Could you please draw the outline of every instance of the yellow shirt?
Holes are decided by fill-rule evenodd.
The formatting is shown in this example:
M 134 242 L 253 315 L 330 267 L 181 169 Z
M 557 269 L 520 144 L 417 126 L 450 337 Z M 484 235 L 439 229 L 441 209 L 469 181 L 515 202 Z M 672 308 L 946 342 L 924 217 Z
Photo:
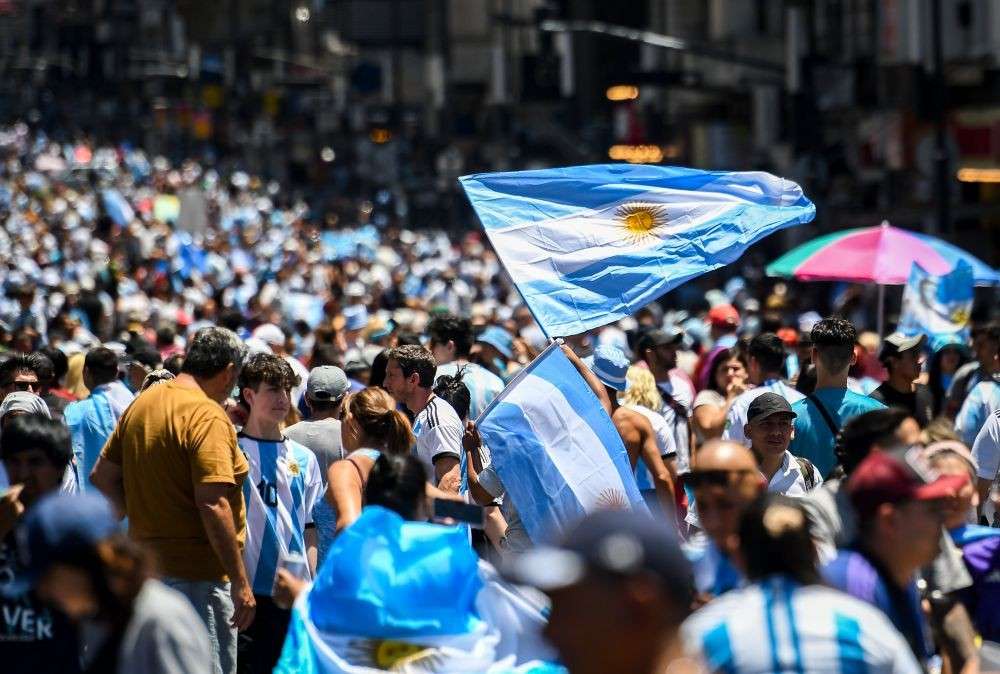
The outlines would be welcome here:
M 245 507 L 241 486 L 248 472 L 248 464 L 238 445 L 234 426 L 220 405 L 206 396 L 200 388 L 170 381 L 154 386 L 140 394 L 124 414 L 102 452 L 104 459 L 122 467 L 129 535 L 149 546 L 158 556 L 163 576 L 194 581 L 223 581 L 227 579 L 223 568 L 209 541 L 194 499 L 194 485 L 214 483 L 231 485 L 227 497 L 233 513 L 235 529 L 241 548 L 246 534 Z

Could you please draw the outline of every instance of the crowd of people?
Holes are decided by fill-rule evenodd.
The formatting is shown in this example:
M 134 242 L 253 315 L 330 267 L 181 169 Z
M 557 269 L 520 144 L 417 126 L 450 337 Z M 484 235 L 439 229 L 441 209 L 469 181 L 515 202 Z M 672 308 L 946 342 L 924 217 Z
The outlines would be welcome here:
M 795 310 L 785 285 L 756 297 L 743 281 L 706 293 L 703 310 L 668 311 L 655 302 L 623 321 L 564 339 L 562 348 L 617 430 L 649 512 L 599 511 L 571 525 L 559 540 L 532 540 L 474 422 L 548 343 L 481 236 L 409 231 L 374 219 L 372 203 L 359 203 L 356 223 L 318 222 L 304 203 L 284 203 L 279 187 L 238 172 L 223 176 L 190 162 L 177 167 L 134 148 L 58 143 L 21 125 L 0 131 L 0 260 L 5 267 L 0 305 L 0 661 L 9 672 L 312 672 L 296 606 L 327 650 L 354 635 L 383 638 L 374 654 L 348 646 L 336 671 L 484 671 L 485 660 L 511 667 L 489 671 L 662 672 L 672 668 L 733 672 L 817 671 L 986 672 L 1000 631 L 1000 520 L 993 488 L 1000 466 L 1000 322 L 979 310 L 969 338 L 860 332 L 852 319 Z M 496 629 L 494 646 L 459 667 L 392 640 L 434 622 L 436 639 L 459 607 Z M 512 633 L 498 617 L 537 603 L 539 620 Z M 313 611 L 344 600 L 345 585 L 358 591 L 345 615 Z M 420 601 L 397 616 L 407 582 L 420 585 Z M 356 579 L 371 566 L 396 569 L 389 580 Z M 386 614 L 395 620 L 387 634 L 370 633 Z

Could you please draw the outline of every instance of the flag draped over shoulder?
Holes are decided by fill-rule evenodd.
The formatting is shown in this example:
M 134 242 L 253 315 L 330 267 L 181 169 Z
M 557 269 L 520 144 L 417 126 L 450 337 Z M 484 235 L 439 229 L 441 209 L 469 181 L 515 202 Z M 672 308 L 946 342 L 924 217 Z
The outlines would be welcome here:
M 518 374 L 476 421 L 484 444 L 489 447 L 492 467 L 500 477 L 522 520 L 530 538 L 537 543 L 559 535 L 569 526 L 589 513 L 602 508 L 646 510 L 621 438 L 612 421 L 584 379 L 562 352 L 559 345 L 554 343 Z
M 679 284 L 736 260 L 748 246 L 779 229 L 813 220 L 815 208 L 796 183 L 761 172 L 714 172 L 678 167 L 615 164 L 463 176 L 459 180 L 496 251 L 538 322 L 549 336 L 574 335 L 628 316 Z
M 973 268 L 966 262 L 960 259 L 952 271 L 943 275 L 932 275 L 917 263 L 913 263 L 907 284 L 904 289 L 901 314 L 898 329 L 907 334 L 925 334 L 930 338 L 943 335 L 953 335 L 963 340 L 968 338 L 970 329 L 969 322 L 973 302 L 974 288 Z
M 391 511 L 374 506 L 365 508 L 360 518 L 335 540 L 311 588 L 297 600 L 276 674 L 313 674 L 397 672 L 444 673 L 556 672 L 548 663 L 555 655 L 541 638 L 547 607 L 499 579 L 487 564 L 479 562 L 464 528 L 405 521 Z

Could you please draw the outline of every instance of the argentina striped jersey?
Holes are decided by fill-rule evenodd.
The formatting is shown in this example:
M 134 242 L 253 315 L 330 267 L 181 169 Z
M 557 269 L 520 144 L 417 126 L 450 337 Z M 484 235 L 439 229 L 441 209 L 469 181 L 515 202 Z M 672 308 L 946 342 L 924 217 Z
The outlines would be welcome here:
M 787 578 L 773 576 L 744 588 L 731 591 L 702 608 L 685 621 L 682 630 L 685 642 L 692 651 L 702 656 L 709 670 L 731 674 L 749 674 L 781 672 L 848 674 L 916 674 L 922 671 L 904 639 L 878 609 L 852 597 L 821 585 L 803 586 Z
M 312 452 L 305 447 L 287 438 L 280 441 L 264 440 L 240 434 L 237 440 L 248 461 L 249 473 L 243 484 L 243 492 L 246 504 L 247 532 L 243 558 L 255 594 L 271 596 L 280 555 L 292 552 L 306 553 L 304 537 L 305 527 L 313 523 L 312 514 L 316 501 L 323 496 L 323 484 L 317 460 Z

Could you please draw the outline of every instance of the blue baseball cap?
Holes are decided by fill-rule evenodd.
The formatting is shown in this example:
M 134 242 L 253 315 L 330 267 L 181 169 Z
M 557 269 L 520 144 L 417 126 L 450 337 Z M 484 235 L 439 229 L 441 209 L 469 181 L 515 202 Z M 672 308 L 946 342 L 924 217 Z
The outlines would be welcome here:
M 614 346 L 602 345 L 595 349 L 591 369 L 601 382 L 617 391 L 625 391 L 628 385 L 626 376 L 630 363 L 622 350 Z
M 507 330 L 497 326 L 488 326 L 476 339 L 477 342 L 485 343 L 497 349 L 506 359 L 513 359 L 513 338 Z
M 53 563 L 76 558 L 81 552 L 91 549 L 100 541 L 114 533 L 120 526 L 107 499 L 95 494 L 68 494 L 56 493 L 43 498 L 27 514 L 17 534 L 18 552 L 25 570 L 17 575 L 13 582 L 4 587 L 2 593 L 8 597 L 20 595 L 32 588 Z

